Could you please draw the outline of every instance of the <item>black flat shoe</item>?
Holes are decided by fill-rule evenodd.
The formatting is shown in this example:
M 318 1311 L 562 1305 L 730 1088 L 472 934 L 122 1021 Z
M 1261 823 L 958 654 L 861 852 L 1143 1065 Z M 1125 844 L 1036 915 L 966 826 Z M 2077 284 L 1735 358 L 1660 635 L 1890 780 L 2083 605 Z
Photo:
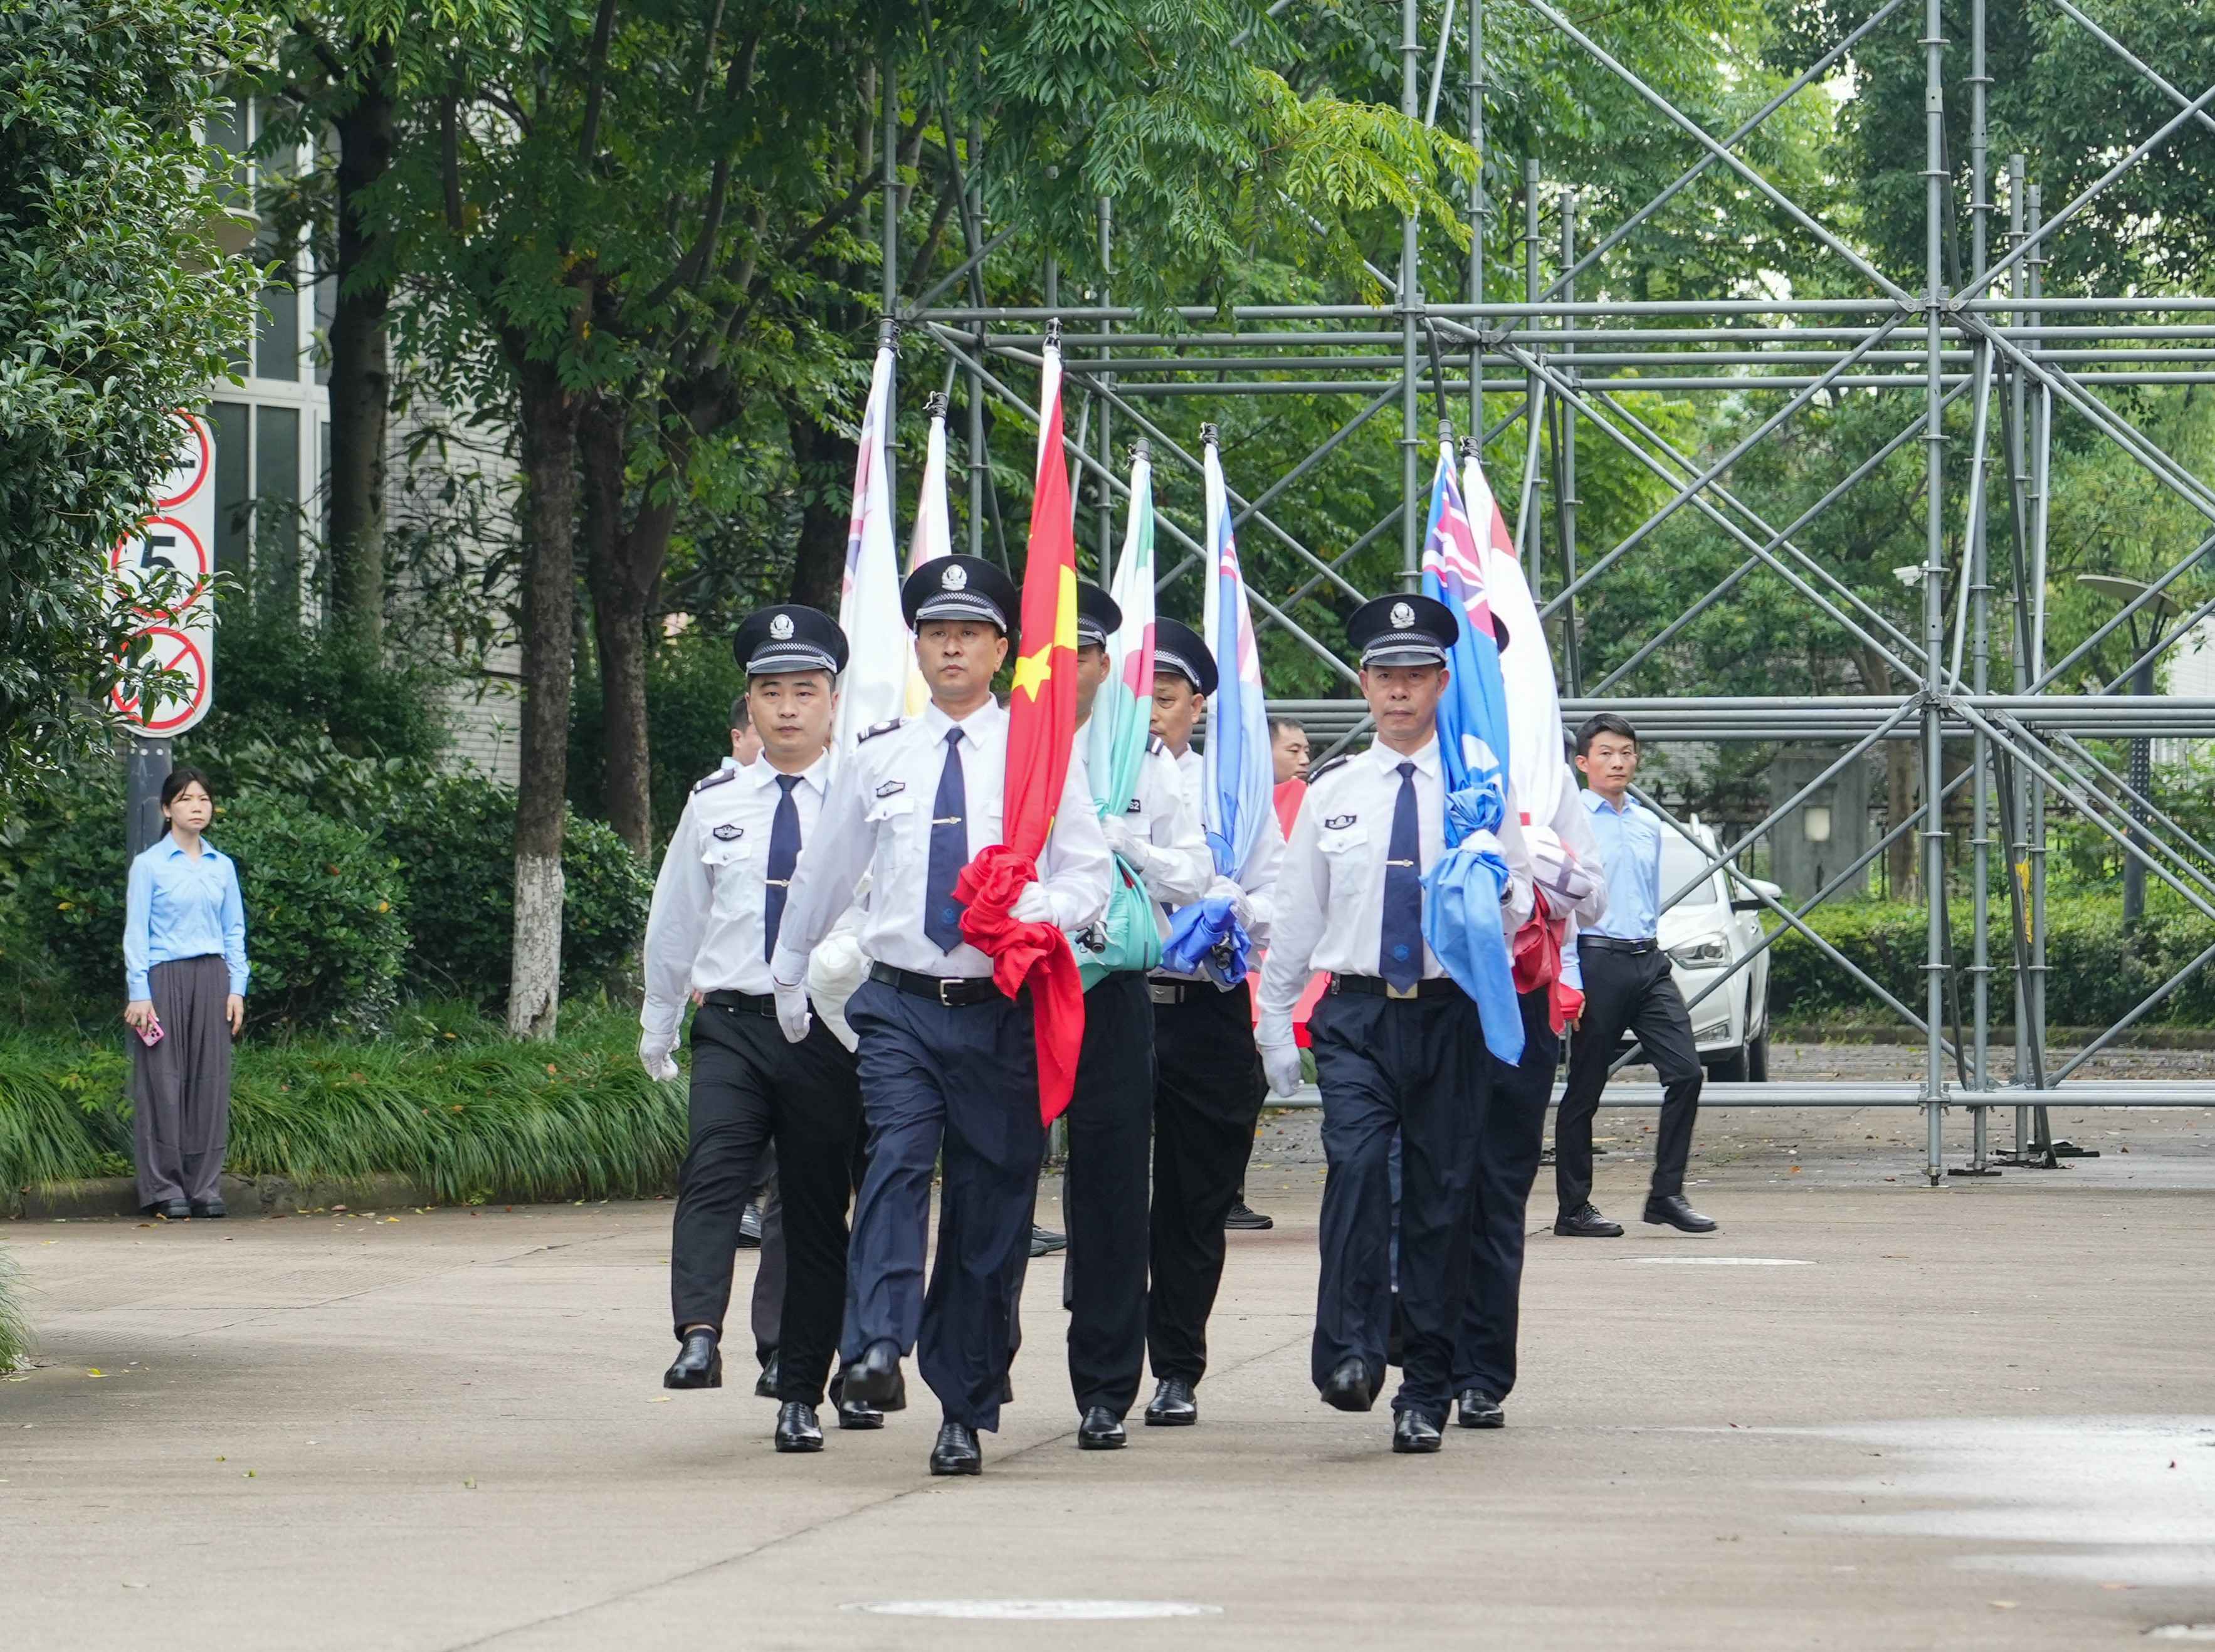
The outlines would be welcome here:
M 1095 1405 L 1085 1411 L 1077 1433 L 1078 1449 L 1091 1451 L 1120 1450 L 1126 1446 L 1127 1437 L 1124 1422 L 1106 1407 Z
M 1357 1356 L 1347 1356 L 1333 1371 L 1319 1392 L 1323 1403 L 1342 1411 L 1367 1412 L 1372 1408 L 1375 1394 L 1365 1362 Z
M 1242 1201 L 1236 1203 L 1226 1214 L 1223 1225 L 1226 1231 L 1267 1231 L 1273 1228 L 1273 1218 L 1253 1210 Z
M 670 1389 L 719 1389 L 722 1383 L 722 1361 L 716 1332 L 706 1328 L 696 1328 L 683 1334 L 678 1356 L 664 1375 L 664 1387 Z
M 1557 1236 L 1587 1237 L 1621 1237 L 1624 1231 L 1620 1224 L 1604 1218 L 1593 1204 L 1588 1201 L 1574 1212 L 1563 1213 L 1557 1217 L 1553 1231 Z
M 1395 1453 L 1409 1454 L 1433 1453 L 1439 1451 L 1443 1443 L 1440 1430 L 1424 1416 L 1413 1410 L 1402 1410 L 1397 1414 L 1392 1437 L 1392 1449 Z
M 1692 1233 L 1704 1233 L 1715 1231 L 1719 1225 L 1715 1220 L 1692 1209 L 1680 1194 L 1648 1197 L 1642 1217 L 1647 1224 L 1671 1225 L 1683 1231 Z
M 974 1476 L 981 1473 L 981 1455 L 974 1430 L 960 1423 L 948 1421 L 942 1426 L 929 1459 L 929 1471 L 935 1476 Z
M 1465 1428 L 1499 1428 L 1504 1427 L 1504 1410 L 1500 1402 L 1483 1390 L 1472 1387 L 1461 1391 L 1457 1398 L 1457 1419 L 1459 1426 Z
M 193 1218 L 213 1219 L 224 1219 L 227 1215 L 226 1204 L 219 1198 L 200 1201 L 192 1201 L 188 1207 L 189 1215 Z
M 1144 1415 L 1144 1425 L 1174 1427 L 1194 1425 L 1197 1421 L 1196 1400 L 1192 1385 L 1181 1379 L 1162 1379 Z
M 801 1402 L 787 1402 L 781 1405 L 775 1433 L 775 1449 L 779 1452 L 819 1452 L 824 1448 L 824 1435 L 818 1422 L 815 1408 Z
M 842 1373 L 842 1395 L 844 1401 L 862 1403 L 887 1412 L 906 1409 L 905 1385 L 898 1346 L 888 1339 L 874 1342 Z
M 169 1220 L 180 1221 L 188 1219 L 193 1213 L 188 1202 L 181 1199 L 154 1201 L 142 1207 L 144 1213 L 149 1216 Z
M 1035 1259 L 1065 1250 L 1067 1243 L 1066 1235 L 1034 1224 L 1029 1246 L 1029 1257 Z
M 774 1399 L 777 1397 L 780 1369 L 778 1356 L 773 1353 L 768 1361 L 763 1367 L 754 1385 L 754 1394 L 758 1397 Z

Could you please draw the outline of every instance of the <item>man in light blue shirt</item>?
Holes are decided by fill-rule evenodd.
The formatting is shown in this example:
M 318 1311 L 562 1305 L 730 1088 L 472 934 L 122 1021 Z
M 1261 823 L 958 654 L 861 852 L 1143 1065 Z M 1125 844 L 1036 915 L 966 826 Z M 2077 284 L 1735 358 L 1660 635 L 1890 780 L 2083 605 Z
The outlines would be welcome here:
M 1693 1232 L 1713 1231 L 1717 1224 L 1688 1205 L 1682 1191 L 1703 1077 L 1687 1010 L 1658 938 L 1663 822 L 1629 795 L 1639 763 L 1639 742 L 1633 726 L 1617 715 L 1603 713 L 1586 720 L 1577 734 L 1575 764 L 1588 783 L 1582 799 L 1608 880 L 1608 900 L 1603 918 L 1582 930 L 1577 940 L 1586 1002 L 1573 1034 L 1568 1074 L 1555 1126 L 1558 1213 L 1554 1231 L 1564 1237 L 1621 1237 L 1623 1225 L 1605 1218 L 1592 1202 L 1592 1125 L 1617 1045 L 1627 1034 L 1636 1039 L 1663 1084 L 1664 1100 L 1655 1141 L 1655 1164 L 1643 1220 Z

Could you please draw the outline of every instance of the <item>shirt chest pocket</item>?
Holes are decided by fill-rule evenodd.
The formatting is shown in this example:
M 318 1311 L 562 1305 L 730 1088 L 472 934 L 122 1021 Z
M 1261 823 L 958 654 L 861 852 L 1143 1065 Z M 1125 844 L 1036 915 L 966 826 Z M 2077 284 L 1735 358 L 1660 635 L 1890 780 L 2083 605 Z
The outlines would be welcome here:
M 751 831 L 731 839 L 718 839 L 711 836 L 703 843 L 700 856 L 713 886 L 715 909 L 720 912 L 732 911 L 745 899 L 747 891 L 758 886 L 764 874 L 762 857 L 766 844 Z
M 920 814 L 913 795 L 903 792 L 871 800 L 865 818 L 874 835 L 875 860 L 889 868 L 905 868 L 926 851 L 929 817 Z
M 1316 842 L 1334 889 L 1358 891 L 1365 885 L 1372 869 L 1370 832 L 1364 825 L 1324 829 L 1318 832 Z

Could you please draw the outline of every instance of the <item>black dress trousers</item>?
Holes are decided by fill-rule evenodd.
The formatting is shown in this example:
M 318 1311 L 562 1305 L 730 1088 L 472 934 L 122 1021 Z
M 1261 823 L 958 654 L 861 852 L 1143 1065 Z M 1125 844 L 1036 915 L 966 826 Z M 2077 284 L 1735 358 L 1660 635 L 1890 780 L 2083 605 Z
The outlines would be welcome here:
M 1403 1179 L 1400 1207 L 1399 1303 L 1404 1326 L 1403 1379 L 1393 1409 L 1416 1410 L 1442 1426 L 1448 1406 L 1455 1336 L 1464 1307 L 1473 1178 L 1490 1062 L 1475 1002 L 1453 990 L 1431 998 L 1405 1000 L 1327 992 L 1311 1012 L 1310 1029 L 1322 1102 L 1327 1176 L 1320 1219 L 1321 1268 L 1311 1368 L 1319 1390 L 1341 1360 L 1358 1355 L 1368 1368 L 1372 1391 L 1382 1391 L 1394 1302 L 1390 1248 L 1394 1220 L 1389 1159 L 1396 1131 L 1402 1143 Z
M 1206 1372 L 1206 1329 L 1226 1260 L 1224 1220 L 1242 1188 L 1267 1084 L 1253 1036 L 1249 987 L 1243 980 L 1227 992 L 1203 983 L 1185 986 L 1180 1003 L 1155 1004 L 1154 1158 L 1147 1335 L 1150 1366 L 1157 1379 L 1179 1379 L 1196 1385 Z
M 1703 1078 L 1686 1008 L 1672 975 L 1666 951 L 1627 952 L 1595 944 L 1586 937 L 1579 946 L 1586 1003 L 1572 1040 L 1568 1073 L 1556 1123 L 1556 1183 L 1560 1211 L 1571 1214 L 1589 1200 L 1592 1180 L 1592 1125 L 1617 1045 L 1627 1032 L 1636 1039 L 1663 1085 L 1663 1102 L 1656 1139 L 1652 1196 L 1681 1195 Z
M 870 1145 L 855 1213 L 841 1352 L 850 1361 L 879 1340 L 919 1353 L 919 1371 L 939 1400 L 945 1420 L 994 1431 L 1009 1362 L 1010 1309 L 1023 1277 L 1046 1134 L 1040 1117 L 1030 996 L 951 1007 L 870 979 L 848 1001 L 847 1019 L 859 1037 L 858 1061 Z M 943 1152 L 936 1258 L 924 1289 L 931 1187 Z
M 779 1350 L 779 1400 L 821 1404 L 846 1293 L 847 1208 L 862 1111 L 855 1059 L 818 1017 L 802 1043 L 787 1042 L 773 1014 L 712 1004 L 702 1006 L 693 1020 L 689 1150 L 681 1169 L 672 1251 L 672 1300 L 675 1326 L 707 1323 L 721 1330 L 728 1306 L 740 1220 L 766 1147 L 775 1143 L 784 1214 L 787 1284 Z
M 1070 1311 L 1068 1356 L 1072 1392 L 1079 1413 L 1098 1404 L 1122 1417 L 1135 1400 L 1144 1362 L 1147 1317 L 1148 1202 L 1150 1124 L 1156 1076 L 1153 1010 L 1144 973 L 1129 970 L 1105 975 L 1084 994 L 1085 1027 L 1067 1119 L 1068 1158 L 1063 1190 L 1069 1237 L 1065 1264 Z
M 1524 1263 L 1526 1208 L 1541 1156 L 1547 1108 L 1558 1064 L 1561 1041 L 1550 1027 L 1548 992 L 1543 989 L 1519 995 L 1525 1049 L 1521 1061 L 1512 1069 L 1494 1061 L 1482 1117 L 1474 1182 L 1470 1266 L 1464 1309 L 1456 1338 L 1452 1384 L 1456 1393 L 1474 1387 L 1504 1400 L 1515 1385 L 1520 1280 Z

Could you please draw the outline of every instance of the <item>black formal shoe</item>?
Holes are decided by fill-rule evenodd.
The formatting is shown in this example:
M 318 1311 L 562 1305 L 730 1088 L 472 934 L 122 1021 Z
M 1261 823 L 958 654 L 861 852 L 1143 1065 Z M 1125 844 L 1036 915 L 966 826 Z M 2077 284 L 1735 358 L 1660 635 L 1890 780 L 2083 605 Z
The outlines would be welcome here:
M 219 1198 L 192 1202 L 188 1206 L 189 1215 L 193 1218 L 219 1219 L 227 1217 L 227 1205 Z
M 1604 1218 L 1594 1205 L 1587 1201 L 1574 1211 L 1559 1214 L 1554 1226 L 1554 1231 L 1557 1236 L 1591 1237 L 1620 1237 L 1625 1231 L 1620 1224 Z
M 1126 1446 L 1127 1437 L 1124 1422 L 1105 1406 L 1095 1405 L 1084 1411 L 1077 1434 L 1077 1446 L 1080 1450 L 1100 1451 L 1120 1450 Z
M 737 1249 L 758 1249 L 762 1244 L 763 1214 L 761 1207 L 758 1203 L 749 1203 L 743 1210 L 736 1245 Z
M 1067 1244 L 1066 1235 L 1034 1224 L 1029 1245 L 1029 1256 L 1035 1259 L 1065 1250 Z
M 188 1202 L 181 1199 L 154 1201 L 143 1207 L 144 1214 L 169 1220 L 181 1221 L 188 1219 L 193 1213 Z
M 843 1399 L 871 1405 L 884 1412 L 905 1409 L 905 1385 L 898 1346 L 888 1339 L 874 1342 L 843 1372 Z
M 1439 1428 L 1421 1414 L 1413 1410 L 1402 1410 L 1396 1415 L 1392 1440 L 1393 1452 L 1405 1454 L 1437 1452 L 1441 1449 L 1442 1439 Z
M 974 1476 L 981 1473 L 981 1456 L 975 1432 L 964 1424 L 949 1421 L 942 1423 L 929 1459 L 930 1472 L 935 1476 Z
M 824 1434 L 819 1424 L 815 1408 L 801 1402 L 787 1402 L 781 1405 L 775 1433 L 775 1449 L 780 1452 L 819 1452 L 824 1448 Z
M 664 1386 L 669 1389 L 721 1388 L 722 1381 L 722 1361 L 715 1331 L 703 1327 L 685 1331 L 682 1338 L 679 1355 L 664 1375 Z
M 843 1430 L 880 1430 L 885 1425 L 884 1413 L 875 1406 L 865 1402 L 839 1397 L 834 1397 L 838 1428 Z
M 1504 1427 L 1504 1409 L 1498 1400 L 1483 1390 L 1472 1387 L 1462 1391 L 1457 1398 L 1458 1425 L 1465 1428 L 1500 1428 Z
M 1273 1218 L 1254 1210 L 1241 1199 L 1227 1212 L 1223 1225 L 1226 1231 L 1267 1231 L 1273 1228 Z
M 1193 1385 L 1181 1378 L 1162 1379 L 1157 1384 L 1157 1390 L 1144 1415 L 1144 1422 L 1148 1426 L 1191 1426 L 1197 1422 L 1197 1407 Z
M 773 1352 L 758 1375 L 753 1391 L 758 1397 L 777 1398 L 780 1371 L 778 1356 Z
M 1715 1220 L 1692 1209 L 1681 1194 L 1650 1196 L 1646 1203 L 1642 1219 L 1648 1224 L 1672 1225 L 1684 1232 L 1704 1233 L 1715 1231 L 1718 1225 Z
M 1364 1361 L 1359 1356 L 1348 1356 L 1335 1367 L 1320 1391 L 1323 1403 L 1343 1411 L 1366 1412 L 1371 1409 L 1376 1393 Z

